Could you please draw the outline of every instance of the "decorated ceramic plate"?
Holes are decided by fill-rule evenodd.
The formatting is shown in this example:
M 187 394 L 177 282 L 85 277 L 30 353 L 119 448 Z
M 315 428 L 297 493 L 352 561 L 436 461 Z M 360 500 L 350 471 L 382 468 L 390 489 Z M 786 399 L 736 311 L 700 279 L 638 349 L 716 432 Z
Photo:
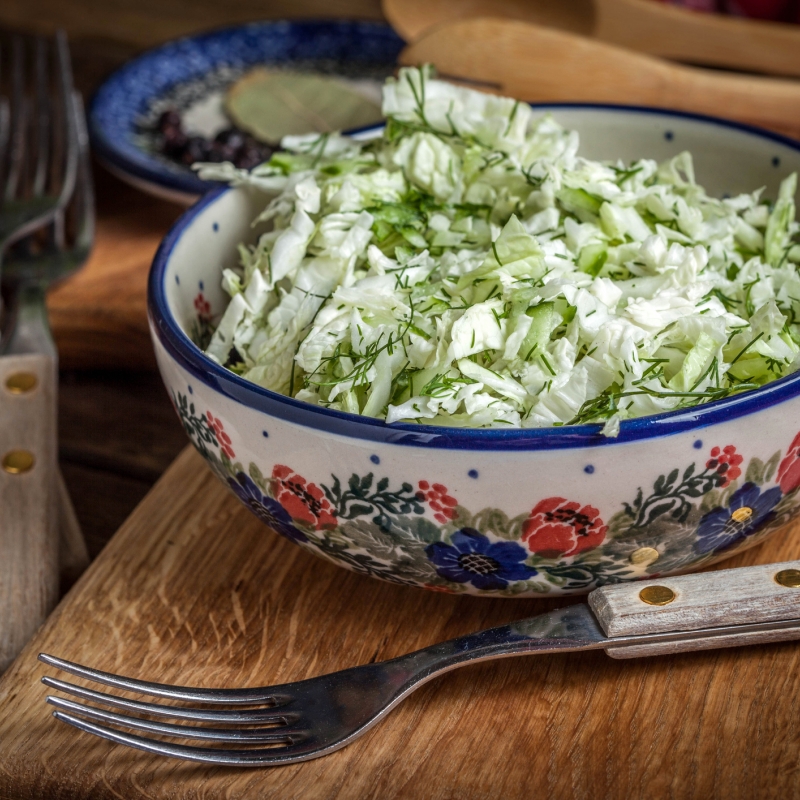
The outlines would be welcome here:
M 254 23 L 177 40 L 148 52 L 119 69 L 100 87 L 91 104 L 89 123 L 94 151 L 110 170 L 128 182 L 149 193 L 188 205 L 211 187 L 195 175 L 191 167 L 193 162 L 229 160 L 248 168 L 270 156 L 283 134 L 313 130 L 361 127 L 380 118 L 380 86 L 393 69 L 403 43 L 389 27 L 378 23 L 351 21 L 277 22 Z

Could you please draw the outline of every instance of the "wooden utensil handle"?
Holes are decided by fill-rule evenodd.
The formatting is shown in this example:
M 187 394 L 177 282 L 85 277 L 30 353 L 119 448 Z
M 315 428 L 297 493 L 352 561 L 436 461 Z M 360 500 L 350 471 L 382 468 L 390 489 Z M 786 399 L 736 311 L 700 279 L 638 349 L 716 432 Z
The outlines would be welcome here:
M 437 26 L 403 51 L 398 59 L 401 64 L 434 63 L 443 76 L 481 82 L 494 91 L 526 101 L 581 101 L 649 105 L 717 115 L 787 131 L 797 129 L 800 112 L 800 84 L 793 80 L 724 74 L 710 70 L 680 66 L 604 43 L 514 20 L 475 17 Z
M 46 617 L 58 600 L 58 534 L 56 494 L 56 368 L 54 359 L 45 355 L 32 354 L 0 357 L 0 673 L 8 666 Z
M 800 619 L 800 561 L 789 562 L 663 578 L 633 583 L 602 587 L 589 594 L 588 603 L 607 636 L 611 637 L 699 630 L 705 628 Z M 660 643 L 610 648 L 606 651 L 614 657 L 623 658 L 800 638 L 800 625 L 791 628 Z
M 718 115 L 785 131 L 796 131 L 800 114 L 800 84 L 796 80 L 755 76 L 742 76 L 715 72 L 698 68 L 670 66 L 664 74 L 665 84 L 661 102 L 665 106 L 694 112 Z
M 706 14 L 664 3 L 653 3 L 649 0 L 594 0 L 596 15 L 594 34 L 596 38 L 641 52 L 697 63 L 717 65 L 769 73 L 800 76 L 800 29 L 791 24 L 752 20 L 720 14 Z

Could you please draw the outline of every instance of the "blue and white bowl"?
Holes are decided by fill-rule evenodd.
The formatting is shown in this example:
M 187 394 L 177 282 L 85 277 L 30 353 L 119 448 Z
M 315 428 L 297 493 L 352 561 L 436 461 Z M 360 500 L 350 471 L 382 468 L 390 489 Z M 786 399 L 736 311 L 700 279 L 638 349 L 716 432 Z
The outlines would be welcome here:
M 228 85 L 251 67 L 266 64 L 353 77 L 374 77 L 380 83 L 390 74 L 404 43 L 388 25 L 367 21 L 331 20 L 257 22 L 179 39 L 147 52 L 123 66 L 100 87 L 92 101 L 89 116 L 89 127 L 93 151 L 112 172 L 143 191 L 183 204 L 190 204 L 211 187 L 188 168 L 157 153 L 142 133 L 141 122 L 158 111 L 161 106 L 181 109 Z
M 457 429 L 384 422 L 312 406 L 258 387 L 210 361 L 191 340 L 227 303 L 219 282 L 222 268 L 236 264 L 236 244 L 251 237 L 250 223 L 265 201 L 240 187 L 214 191 L 185 213 L 166 237 L 155 258 L 148 287 L 151 328 L 161 374 L 189 437 L 222 482 L 269 527 L 306 549 L 345 567 L 393 582 L 458 593 L 535 597 L 585 592 L 601 584 L 684 572 L 715 562 L 756 543 L 787 524 L 800 510 L 800 373 L 744 394 L 696 408 L 622 422 L 618 438 L 604 438 L 596 425 L 527 430 Z M 698 180 L 714 195 L 733 194 L 763 186 L 774 197 L 781 177 L 800 168 L 800 144 L 766 132 L 713 119 L 650 109 L 583 105 L 536 106 L 580 133 L 583 154 L 596 159 L 668 158 L 688 148 L 694 155 Z

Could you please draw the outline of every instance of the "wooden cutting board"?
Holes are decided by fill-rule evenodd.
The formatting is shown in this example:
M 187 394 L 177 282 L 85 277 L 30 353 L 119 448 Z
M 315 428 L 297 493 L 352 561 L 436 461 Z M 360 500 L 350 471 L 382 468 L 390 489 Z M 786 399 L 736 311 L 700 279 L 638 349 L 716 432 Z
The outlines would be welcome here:
M 364 737 L 328 757 L 285 767 L 249 770 L 214 768 L 160 758 L 93 738 L 52 719 L 40 679 L 48 670 L 35 659 L 41 650 L 110 671 L 153 680 L 210 686 L 253 686 L 299 679 L 378 659 L 387 659 L 440 640 L 544 611 L 558 603 L 457 597 L 386 584 L 342 570 L 309 554 L 265 528 L 228 493 L 194 451 L 186 450 L 132 515 L 0 682 L 0 798 L 126 798 L 382 798 L 653 798 L 800 798 L 797 770 L 800 728 L 795 702 L 800 692 L 800 642 L 616 662 L 601 652 L 517 658 L 464 668 L 421 688 Z M 799 558 L 798 527 L 726 563 L 735 566 Z

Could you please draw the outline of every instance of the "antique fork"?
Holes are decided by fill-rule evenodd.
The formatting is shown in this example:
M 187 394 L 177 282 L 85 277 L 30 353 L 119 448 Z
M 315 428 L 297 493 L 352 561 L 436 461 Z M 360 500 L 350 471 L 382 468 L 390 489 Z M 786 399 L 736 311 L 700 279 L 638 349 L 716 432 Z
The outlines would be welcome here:
M 282 765 L 312 759 L 335 751 L 365 733 L 414 690 L 440 674 L 472 663 L 513 656 L 549 652 L 603 649 L 614 659 L 796 639 L 800 637 L 800 561 L 601 587 L 590 594 L 587 604 L 576 604 L 526 620 L 468 635 L 392 659 L 288 684 L 248 689 L 199 689 L 145 682 L 91 669 L 41 653 L 40 661 L 83 678 L 122 690 L 193 704 L 186 706 L 137 701 L 92 690 L 49 677 L 41 678 L 45 685 L 89 701 L 124 710 L 140 716 L 120 714 L 51 695 L 46 700 L 57 708 L 53 716 L 89 733 L 145 751 L 193 761 L 240 766 Z M 119 727 L 166 737 L 213 741 L 229 747 L 196 747 L 123 732 Z M 144 716 L 176 719 L 189 725 L 155 721 Z
M 4 49 L 10 49 L 8 97 L 0 94 L 0 256 L 11 245 L 55 219 L 73 193 L 78 167 L 78 130 L 74 110 L 74 100 L 69 50 L 64 32 L 57 32 L 51 49 L 43 38 L 34 39 L 31 48 L 26 47 L 27 37 L 14 35 L 9 48 L 0 48 L 0 62 Z M 32 61 L 32 70 L 26 66 Z
M 41 39 L 26 47 L 27 39 L 15 37 L 12 44 L 11 95 L 11 121 L 3 123 L 11 130 L 0 153 L 3 183 L 0 211 L 0 253 L 4 307 L 0 327 L 0 452 L 3 461 L 0 473 L 0 553 L 0 673 L 6 668 L 51 610 L 58 598 L 59 563 L 58 506 L 65 514 L 71 510 L 58 473 L 56 421 L 57 355 L 47 324 L 44 293 L 48 284 L 77 268 L 85 260 L 93 235 L 93 208 L 87 139 L 79 96 L 73 92 L 66 39 L 60 34 L 51 47 Z
M 47 318 L 45 295 L 50 284 L 63 280 L 79 268 L 89 256 L 94 239 L 95 215 L 88 137 L 82 100 L 77 93 L 71 93 L 69 107 L 75 134 L 76 173 L 72 180 L 72 188 L 65 202 L 59 201 L 52 210 L 51 222 L 39 226 L 38 231 L 45 234 L 39 242 L 31 235 L 8 250 L 0 265 L 3 294 L 10 299 L 4 315 L 0 332 L 0 353 L 7 354 L 36 352 L 58 358 Z

